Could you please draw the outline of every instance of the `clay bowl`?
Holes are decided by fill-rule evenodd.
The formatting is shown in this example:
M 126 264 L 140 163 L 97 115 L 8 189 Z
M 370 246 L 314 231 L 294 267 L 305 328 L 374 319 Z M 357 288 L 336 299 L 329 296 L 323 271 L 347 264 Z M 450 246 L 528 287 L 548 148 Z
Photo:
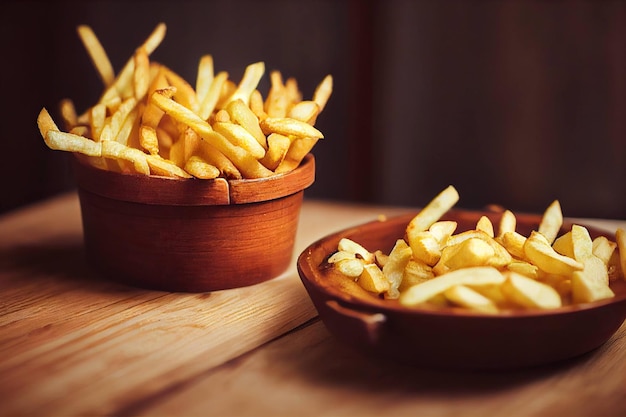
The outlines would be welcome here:
M 74 169 L 79 195 L 84 233 L 84 242 L 88 263 L 107 278 L 138 287 L 177 292 L 205 292 L 252 285 L 274 278 L 286 270 L 292 258 L 297 226 L 304 190 L 314 182 L 315 164 L 313 155 L 308 155 L 297 169 L 291 172 L 263 179 L 243 180 L 227 180 L 220 178 L 212 180 L 182 179 L 116 173 L 95 168 L 78 160 L 74 159 Z
M 590 303 L 564 307 L 549 311 L 518 311 L 492 315 L 483 315 L 453 308 L 406 308 L 393 301 L 381 299 L 363 290 L 351 280 L 336 275 L 323 266 L 327 257 L 336 250 L 338 241 L 344 237 L 351 238 L 371 250 L 381 249 L 388 253 L 397 238 L 404 236 L 404 230 L 414 213 L 379 221 L 375 221 L 332 234 L 310 245 L 298 257 L 297 266 L 300 277 L 326 327 L 337 339 L 363 353 L 381 361 L 395 360 L 400 363 L 425 368 L 456 370 L 508 370 L 545 364 L 572 358 L 594 350 L 608 340 L 619 328 L 626 317 L 626 281 L 620 279 L 611 282 L 616 298 Z M 499 214 L 462 211 L 454 211 L 445 217 L 459 223 L 458 231 L 472 229 L 481 215 L 486 214 L 497 223 Z M 518 216 L 518 231 L 527 234 L 539 224 L 540 216 Z M 591 227 L 587 227 L 594 238 L 601 233 Z M 564 229 L 570 230 L 571 225 L 564 225 Z

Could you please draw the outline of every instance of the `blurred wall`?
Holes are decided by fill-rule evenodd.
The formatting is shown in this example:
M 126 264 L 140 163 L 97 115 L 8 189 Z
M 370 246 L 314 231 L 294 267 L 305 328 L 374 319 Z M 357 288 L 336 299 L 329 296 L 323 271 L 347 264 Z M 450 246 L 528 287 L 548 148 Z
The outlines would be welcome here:
M 566 215 L 626 218 L 626 13 L 625 2 L 465 1 L 253 0 L 237 1 L 8 1 L 1 6 L 0 29 L 3 134 L 0 170 L 0 212 L 11 210 L 73 188 L 73 180 L 64 153 L 47 150 L 36 128 L 36 115 L 43 105 L 55 112 L 61 98 L 72 97 L 79 112 L 99 97 L 101 84 L 76 34 L 77 24 L 91 24 L 118 70 L 159 21 L 168 24 L 167 37 L 151 58 L 170 66 L 192 83 L 200 55 L 212 53 L 217 70 L 228 70 L 232 79 L 239 79 L 246 65 L 259 60 L 297 79 L 305 97 L 310 97 L 317 83 L 329 72 L 335 77 L 334 95 L 316 124 L 327 136 L 314 149 L 318 165 L 316 183 L 307 191 L 307 197 L 407 205 L 422 205 L 449 183 L 460 189 L 462 207 L 475 208 L 494 203 L 519 211 L 541 211 L 557 197 Z

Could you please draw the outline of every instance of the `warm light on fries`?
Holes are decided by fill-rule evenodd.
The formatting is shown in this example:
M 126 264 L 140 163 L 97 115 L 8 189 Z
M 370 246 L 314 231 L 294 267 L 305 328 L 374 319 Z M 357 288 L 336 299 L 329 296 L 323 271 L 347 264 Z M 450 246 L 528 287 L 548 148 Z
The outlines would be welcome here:
M 614 242 L 602 235 L 593 240 L 585 227 L 574 224 L 569 231 L 560 235 L 564 219 L 559 202 L 555 201 L 546 209 L 537 228 L 526 236 L 516 231 L 517 219 L 511 211 L 505 210 L 496 226 L 486 216 L 480 217 L 473 230 L 457 231 L 457 222 L 441 219 L 459 198 L 456 188 L 449 186 L 429 203 L 407 224 L 404 237 L 398 239 L 389 254 L 384 254 L 379 250 L 372 252 L 347 238 L 341 239 L 336 252 L 330 256 L 327 262 L 334 265 L 337 271 L 354 280 L 365 290 L 389 299 L 398 299 L 399 304 L 410 307 L 427 304 L 438 307 L 454 306 L 491 315 L 509 309 L 551 309 L 571 304 L 591 302 L 614 297 L 609 281 L 623 277 L 626 270 L 626 237 L 623 229 L 617 229 Z
M 38 126 L 45 143 L 52 149 L 88 155 L 80 159 L 98 167 L 124 172 L 181 178 L 210 178 L 223 177 L 229 179 L 260 178 L 288 172 L 296 168 L 318 140 L 325 136 L 313 125 L 332 94 L 332 77 L 328 74 L 315 89 L 312 100 L 303 100 L 295 78 L 288 78 L 284 83 L 281 72 L 274 70 L 270 72 L 271 87 L 265 100 L 257 87 L 265 72 L 265 63 L 257 62 L 247 66 L 241 80 L 237 83 L 229 79 L 226 71 L 215 72 L 212 55 L 200 57 L 195 82 L 193 86 L 171 69 L 150 59 L 150 55 L 164 41 L 166 24 L 160 23 L 127 61 L 121 71 L 116 74 L 104 48 L 91 28 L 80 24 L 77 32 L 103 84 L 104 90 L 98 102 L 81 114 L 77 114 L 72 101 L 64 98 L 60 106 L 63 128 L 59 129 L 45 108 L 39 113 Z

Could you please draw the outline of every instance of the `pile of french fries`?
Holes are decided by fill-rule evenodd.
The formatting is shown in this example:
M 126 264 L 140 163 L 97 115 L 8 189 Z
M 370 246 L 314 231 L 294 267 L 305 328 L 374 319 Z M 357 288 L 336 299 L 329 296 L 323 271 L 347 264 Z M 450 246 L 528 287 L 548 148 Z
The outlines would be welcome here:
M 62 100 L 60 105 L 63 130 L 59 128 L 45 107 L 39 113 L 37 121 L 40 132 L 47 146 L 52 149 L 73 152 L 85 161 L 99 168 L 120 172 L 173 177 L 209 179 L 219 177 L 230 179 L 261 178 L 294 170 L 323 135 L 314 125 L 330 97 L 333 87 L 332 77 L 328 74 L 315 90 L 311 100 L 303 100 L 296 79 L 284 79 L 279 71 L 270 72 L 271 87 L 265 99 L 257 87 L 265 72 L 264 62 L 248 65 L 239 83 L 233 82 L 225 71 L 215 73 L 212 55 L 201 56 L 194 87 L 165 65 L 150 60 L 150 54 L 162 43 L 167 27 L 161 22 L 116 75 L 103 46 L 90 27 L 84 25 L 78 26 L 78 33 L 104 85 L 104 90 L 98 102 L 79 115 L 70 99 Z
M 559 201 L 555 200 L 545 211 L 536 230 L 525 236 L 516 231 L 517 219 L 511 211 L 505 209 L 496 228 L 488 217 L 482 216 L 472 230 L 457 232 L 457 222 L 440 219 L 458 202 L 459 194 L 453 186 L 449 186 L 426 205 L 407 225 L 404 237 L 397 239 L 392 250 L 387 254 L 379 250 L 370 251 L 357 242 L 344 237 L 339 241 L 337 250 L 326 260 L 340 273 L 355 280 L 363 289 L 388 299 L 397 299 L 400 304 L 408 307 L 421 306 L 442 307 L 453 306 L 490 314 L 513 309 L 551 309 L 573 304 L 590 302 L 615 297 L 609 284 L 611 280 L 626 278 L 626 232 L 621 228 L 616 231 L 614 241 L 602 236 L 592 239 L 587 228 L 575 224 L 565 233 L 560 234 L 564 221 Z

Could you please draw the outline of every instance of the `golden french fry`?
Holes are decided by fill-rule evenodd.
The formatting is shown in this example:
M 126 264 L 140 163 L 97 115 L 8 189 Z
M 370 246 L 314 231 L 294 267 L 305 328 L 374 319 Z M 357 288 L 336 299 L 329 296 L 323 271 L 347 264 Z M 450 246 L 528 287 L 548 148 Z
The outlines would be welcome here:
M 316 102 L 312 101 L 300 101 L 292 106 L 288 111 L 287 117 L 305 122 L 311 124 L 312 121 L 314 121 L 319 113 L 319 106 Z
M 115 79 L 115 74 L 111 63 L 105 50 L 97 37 L 93 31 L 92 28 L 86 25 L 79 25 L 77 29 L 79 36 L 93 63 L 105 87 L 112 85 Z
M 560 204 L 558 200 L 554 200 L 548 207 L 544 213 L 539 226 L 538 232 L 545 236 L 549 243 L 552 244 L 557 236 L 563 223 L 563 216 Z
M 515 231 L 506 231 L 500 238 L 498 241 L 511 255 L 517 258 L 523 260 L 527 258 L 524 251 L 524 245 L 526 241 L 526 237 Z
M 259 159 L 265 155 L 265 150 L 253 136 L 242 126 L 234 123 L 226 122 L 217 122 L 212 125 L 215 132 L 219 133 L 228 139 L 231 143 L 244 149 L 251 154 L 254 158 Z
M 545 236 L 537 231 L 532 231 L 530 235 L 526 240 L 524 244 L 524 252 L 527 259 L 544 271 L 550 273 L 560 275 L 569 276 L 575 271 L 582 270 L 585 266 L 576 260 L 560 254 L 554 250 Z
M 239 124 L 249 132 L 265 150 L 268 148 L 267 139 L 260 126 L 258 118 L 246 104 L 241 100 L 237 99 L 230 102 L 225 109 L 233 122 Z
M 402 280 L 398 289 L 401 292 L 413 285 L 419 284 L 427 280 L 434 278 L 434 273 L 431 267 L 421 262 L 410 259 L 405 267 L 404 272 L 403 270 Z
M 299 89 L 298 84 L 296 79 L 290 76 L 284 83 L 285 90 L 288 98 L 288 103 L 294 104 L 300 102 L 302 99 L 302 95 Z
M 405 268 L 411 258 L 412 254 L 411 248 L 408 245 L 403 239 L 397 239 L 395 244 L 390 253 L 386 262 L 382 269 L 385 276 L 389 282 L 390 286 L 386 294 L 388 298 L 398 298 L 399 294 L 399 288 L 401 284 Z
M 288 137 L 276 133 L 272 133 L 267 138 L 268 149 L 261 161 L 262 164 L 272 171 L 276 170 L 285 158 L 292 142 Z
M 511 301 L 523 307 L 544 309 L 557 308 L 562 306 L 562 300 L 558 292 L 550 286 L 515 272 L 505 272 L 506 280 L 501 286 L 502 292 Z
M 136 50 L 134 57 L 134 62 L 133 85 L 134 95 L 137 100 L 142 100 L 147 94 L 150 84 L 151 79 L 150 76 L 150 63 L 148 54 L 145 48 L 141 47 Z
M 256 62 L 258 63 L 251 64 L 246 67 L 244 74 L 236 90 L 229 99 L 232 100 L 242 100 L 246 106 L 248 106 L 252 92 L 257 88 L 259 82 L 265 71 L 265 66 L 264 62 Z
M 313 95 L 313 100 L 318 104 L 320 113 L 323 111 L 332 93 L 333 87 L 333 78 L 331 75 L 327 75 L 318 86 L 317 86 Z
M 263 120 L 268 116 L 264 109 L 264 103 L 263 98 L 261 94 L 258 90 L 255 90 L 251 93 L 249 107 L 252 112 L 256 115 L 259 120 Z
M 488 265 L 488 263 L 495 255 L 495 250 L 487 241 L 477 238 L 469 238 L 455 245 L 445 247 L 441 252 L 441 256 L 438 262 L 433 268 L 434 272 L 439 275 L 453 270 L 471 267 Z
M 283 82 L 282 75 L 279 71 L 270 71 L 270 80 L 271 86 L 264 104 L 264 110 L 268 117 L 278 118 L 282 118 L 286 117 L 287 111 L 289 104 L 289 98 Z
M 139 136 L 141 146 L 152 155 L 159 155 L 159 141 L 157 136 L 156 129 L 150 126 L 142 125 L 140 128 L 140 138 Z
M 198 112 L 199 117 L 204 120 L 208 120 L 211 115 L 216 108 L 221 95 L 221 93 L 228 78 L 228 73 L 223 71 L 217 74 L 214 78 L 209 88 L 209 89 L 200 105 Z
M 403 306 L 411 307 L 426 302 L 433 297 L 444 292 L 449 288 L 455 285 L 466 285 L 471 287 L 496 284 L 499 285 L 505 281 L 505 277 L 495 268 L 488 266 L 481 266 L 479 267 L 465 268 L 452 271 L 411 287 L 400 294 L 399 301 Z
M 498 312 L 498 308 L 494 301 L 483 295 L 479 292 L 464 285 L 455 285 L 444 291 L 445 297 L 454 304 L 467 308 L 467 309 L 483 313 L 494 314 Z
M 149 166 L 146 154 L 137 149 L 129 147 L 118 142 L 109 140 L 105 140 L 97 143 L 92 141 L 92 143 L 101 145 L 101 156 L 110 159 L 127 161 L 132 163 L 134 170 L 138 173 L 145 175 L 150 175 L 150 166 Z
M 58 131 L 60 130 L 54 121 L 45 107 L 40 111 L 37 120 L 37 124 L 41 135 L 45 140 L 48 131 Z
M 131 57 L 117 76 L 112 84 L 110 84 L 100 98 L 99 103 L 104 103 L 106 104 L 119 99 L 125 99 L 133 95 L 134 91 L 132 85 L 134 70 L 134 57 Z M 166 26 L 164 23 L 159 23 L 153 31 L 140 47 L 140 48 L 144 48 L 149 56 L 160 44 L 165 36 Z
M 158 155 L 146 155 L 146 160 L 150 168 L 151 174 L 161 176 L 181 178 L 191 178 L 192 176 L 187 172 L 182 169 L 170 161 L 165 159 Z
M 608 272 L 605 266 L 599 258 L 593 256 L 584 260 L 584 270 L 572 272 L 571 285 L 572 299 L 574 303 L 579 303 L 590 302 L 614 297 L 614 293 L 608 284 Z
M 340 261 L 335 262 L 336 267 L 340 273 L 346 276 L 357 279 L 364 271 L 365 264 L 363 260 L 358 258 L 353 258 L 349 259 L 345 259 Z
M 492 223 L 490 219 L 486 216 L 481 216 L 478 221 L 476 226 L 476 230 L 479 230 L 484 232 L 490 237 L 494 237 L 494 228 Z
M 311 150 L 314 147 L 318 140 L 317 138 L 303 138 L 305 137 L 292 140 L 291 144 L 283 160 L 275 170 L 276 173 L 282 173 L 289 172 L 298 167 L 302 160 Z
M 505 210 L 502 214 L 500 220 L 498 228 L 498 237 L 502 237 L 505 233 L 510 232 L 516 232 L 516 225 L 517 221 L 516 217 L 513 212 L 509 210 Z
M 562 255 L 567 256 L 571 258 L 575 257 L 573 250 L 572 231 L 570 230 L 555 239 L 552 245 L 555 251 Z
M 381 294 L 389 290 L 390 284 L 382 270 L 375 264 L 367 264 L 363 266 L 363 271 L 359 276 L 357 282 L 361 287 L 367 291 L 378 294 Z
M 81 153 L 90 156 L 101 156 L 102 154 L 101 142 L 95 142 L 89 138 L 55 130 L 48 130 L 45 135 L 44 139 L 46 144 L 50 149 Z
M 338 244 L 338 250 L 354 254 L 365 261 L 366 263 L 370 263 L 374 261 L 374 254 L 369 251 L 364 247 L 358 243 L 350 239 L 346 238 L 341 238 Z
M 512 260 L 507 266 L 506 264 L 506 269 L 513 272 L 526 276 L 533 279 L 539 279 L 541 274 L 539 269 L 537 266 L 525 261 L 521 260 Z
M 192 174 L 195 178 L 208 179 L 217 178 L 220 174 L 220 170 L 216 167 L 208 163 L 198 156 L 194 155 L 187 160 L 184 168 L 188 173 Z
M 447 211 L 455 205 L 459 198 L 457 190 L 453 186 L 449 186 L 441 192 L 422 209 L 409 223 L 406 229 L 407 236 L 410 244 L 416 234 L 429 228 L 434 223 L 440 219 Z
M 608 266 L 609 262 L 610 261 L 617 246 L 616 242 L 610 241 L 607 237 L 603 236 L 599 236 L 592 240 L 592 253 L 603 261 L 604 264 Z
M 73 101 L 70 99 L 63 99 L 60 103 L 60 111 L 64 126 L 67 131 L 75 127 L 78 123 L 78 119 L 74 105 Z
M 203 102 L 208 93 L 214 78 L 214 66 L 213 57 L 210 55 L 203 55 L 199 61 L 198 69 L 195 88 L 197 99 L 201 106 Z
M 414 259 L 430 266 L 434 266 L 440 260 L 442 253 L 442 244 L 430 230 L 415 233 L 410 241 L 410 245 Z
M 225 178 L 230 179 L 242 179 L 242 174 L 229 158 L 206 141 L 202 140 L 198 146 L 197 152 L 200 157 L 208 163 L 217 167 Z
M 176 89 L 173 97 L 177 102 L 195 113 L 199 112 L 199 106 L 195 91 L 191 85 L 188 82 L 175 72 L 168 68 L 162 65 L 167 81 Z
M 107 111 L 107 107 L 103 104 L 95 104 L 89 112 L 89 122 L 91 133 L 92 139 L 96 141 L 100 141 L 101 133 L 106 121 Z
M 285 117 L 280 118 L 278 117 L 268 117 L 260 121 L 260 126 L 264 134 L 268 135 L 272 133 L 278 133 L 287 136 L 292 136 L 302 138 L 323 138 L 323 134 L 317 129 L 308 123 Z

